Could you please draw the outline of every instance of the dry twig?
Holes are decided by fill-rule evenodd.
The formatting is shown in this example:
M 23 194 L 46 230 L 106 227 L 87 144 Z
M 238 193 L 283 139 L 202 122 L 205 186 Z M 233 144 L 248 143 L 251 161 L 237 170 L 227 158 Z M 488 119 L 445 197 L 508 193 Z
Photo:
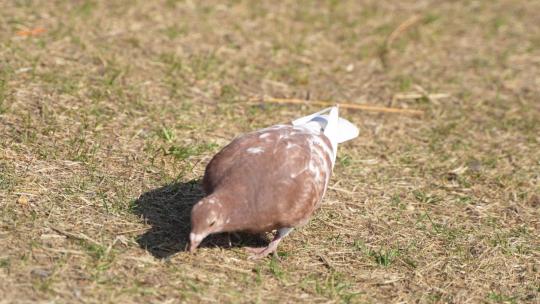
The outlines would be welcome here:
M 398 113 L 412 115 L 416 115 L 420 116 L 424 114 L 424 112 L 420 110 L 407 109 L 397 108 L 384 107 L 382 106 L 366 105 L 347 103 L 338 103 L 341 109 L 351 109 L 369 111 L 375 112 L 392 113 Z M 299 99 L 290 99 L 282 98 L 264 97 L 263 101 L 272 103 L 285 104 L 303 104 L 307 105 L 330 106 L 334 106 L 336 103 L 325 101 L 315 101 Z M 255 98 L 250 100 L 253 102 L 258 99 Z
M 387 38 L 385 42 L 385 44 L 386 48 L 390 48 L 392 44 L 395 40 L 400 35 L 410 28 L 415 25 L 421 20 L 420 16 L 416 15 L 413 15 L 407 19 L 396 28 Z
M 417 24 L 421 19 L 419 15 L 413 15 L 406 20 L 397 27 L 386 39 L 384 44 L 381 49 L 380 58 L 384 67 L 388 66 L 388 54 L 393 43 L 399 36 L 410 28 Z
M 21 30 L 16 33 L 17 36 L 25 37 L 32 36 L 37 36 L 47 31 L 46 30 L 45 28 L 38 27 L 28 30 Z
M 92 243 L 92 244 L 102 246 L 102 244 L 91 238 L 81 233 L 77 234 L 71 233 L 51 226 L 50 228 L 56 232 L 70 238 L 80 240 L 86 241 Z

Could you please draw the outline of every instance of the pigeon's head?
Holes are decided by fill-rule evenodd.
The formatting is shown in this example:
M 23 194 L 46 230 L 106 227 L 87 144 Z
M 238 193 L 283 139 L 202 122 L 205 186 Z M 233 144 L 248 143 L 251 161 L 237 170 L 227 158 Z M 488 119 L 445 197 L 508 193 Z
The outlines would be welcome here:
M 204 238 L 213 233 L 221 232 L 224 224 L 222 208 L 222 204 L 217 199 L 210 197 L 205 197 L 198 202 L 193 208 L 191 212 L 191 222 L 190 245 L 190 251 L 194 252 Z

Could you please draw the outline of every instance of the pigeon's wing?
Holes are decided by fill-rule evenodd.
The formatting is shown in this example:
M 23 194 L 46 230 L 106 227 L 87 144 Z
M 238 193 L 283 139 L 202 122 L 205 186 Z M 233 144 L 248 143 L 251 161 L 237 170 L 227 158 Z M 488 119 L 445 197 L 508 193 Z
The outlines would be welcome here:
M 268 221 L 273 223 L 274 229 L 284 227 L 296 227 L 306 223 L 313 212 L 318 206 L 321 201 L 332 170 L 330 151 L 331 147 L 328 140 L 298 128 L 291 128 L 280 134 L 281 138 L 266 155 L 261 153 L 261 157 L 245 157 L 242 163 L 244 169 L 241 174 L 249 174 L 250 178 L 244 180 L 247 186 L 245 190 L 251 207 L 257 210 L 256 214 L 262 217 L 258 221 Z
M 332 170 L 330 142 L 323 136 L 315 135 L 304 128 L 288 126 L 266 129 L 237 138 L 216 155 L 207 166 L 203 183 L 206 193 L 226 193 L 228 197 L 233 197 L 239 207 L 238 212 L 251 215 L 246 220 L 246 230 L 255 231 L 266 231 L 286 227 L 295 227 L 305 224 L 322 199 Z
M 301 133 L 292 136 L 286 144 L 290 148 L 286 149 L 278 149 L 276 152 L 276 163 L 282 164 L 274 171 L 273 178 L 276 187 L 280 191 L 274 191 L 276 194 L 276 203 L 281 214 L 281 221 L 283 226 L 288 227 L 297 227 L 305 224 L 322 200 L 332 171 L 331 156 L 329 153 L 331 150 L 330 142 L 322 137 L 308 133 Z
M 264 151 L 269 151 L 279 140 L 282 129 L 288 127 L 279 125 L 267 129 L 263 129 L 259 131 L 246 134 L 236 138 L 213 157 L 206 168 L 203 180 L 203 188 L 207 194 L 212 193 L 219 184 L 223 183 L 225 179 L 231 179 L 230 175 L 237 171 L 242 170 L 244 161 L 252 156 L 257 156 Z

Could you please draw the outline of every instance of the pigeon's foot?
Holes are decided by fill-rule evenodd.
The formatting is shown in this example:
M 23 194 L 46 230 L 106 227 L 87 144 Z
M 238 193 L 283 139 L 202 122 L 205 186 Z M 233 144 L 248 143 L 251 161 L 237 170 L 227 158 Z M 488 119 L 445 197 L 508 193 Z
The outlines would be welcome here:
M 277 256 L 277 244 L 274 245 L 276 246 L 272 246 L 273 244 L 272 243 L 268 245 L 270 246 L 264 247 L 245 247 L 245 251 L 246 249 L 250 254 L 249 258 L 247 259 L 253 259 L 253 260 L 265 258 L 267 256 L 272 253 Z
M 293 229 L 291 228 L 280 228 L 272 241 L 268 245 L 267 247 L 245 247 L 247 251 L 251 253 L 248 259 L 261 259 L 267 256 L 272 253 L 273 253 L 276 258 L 278 258 L 277 253 L 277 249 L 278 245 L 283 238 Z
M 252 254 L 258 254 L 265 250 L 268 247 L 244 247 L 245 250 Z

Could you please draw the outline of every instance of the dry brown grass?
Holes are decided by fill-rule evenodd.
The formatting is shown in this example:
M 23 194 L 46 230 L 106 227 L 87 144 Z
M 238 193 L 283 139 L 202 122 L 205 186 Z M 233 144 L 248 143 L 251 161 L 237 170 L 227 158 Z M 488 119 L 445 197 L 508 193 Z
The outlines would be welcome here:
M 267 1 L 203 1 L 93 1 L 3 1 L 0 17 L 0 241 L 0 302 L 289 302 L 325 302 L 516 303 L 540 301 L 540 25 L 538 1 Z M 282 260 L 249 261 L 240 247 L 255 240 L 233 235 L 231 249 L 223 236 L 212 237 L 195 256 L 184 252 L 190 206 L 201 196 L 198 182 L 211 155 L 237 134 L 309 113 L 319 108 L 293 105 L 248 105 L 249 97 L 262 96 L 353 102 L 424 110 L 423 118 L 356 111 L 343 113 L 361 128 L 361 137 L 343 147 L 325 204 L 306 227 L 294 231 L 281 245 Z M 412 16 L 419 16 L 414 25 L 398 27 Z M 448 93 L 450 98 L 427 98 L 436 93 Z M 420 98 L 393 98 L 410 93 L 419 94 Z

